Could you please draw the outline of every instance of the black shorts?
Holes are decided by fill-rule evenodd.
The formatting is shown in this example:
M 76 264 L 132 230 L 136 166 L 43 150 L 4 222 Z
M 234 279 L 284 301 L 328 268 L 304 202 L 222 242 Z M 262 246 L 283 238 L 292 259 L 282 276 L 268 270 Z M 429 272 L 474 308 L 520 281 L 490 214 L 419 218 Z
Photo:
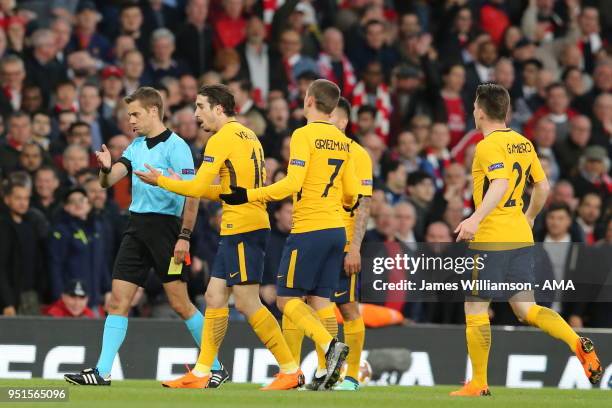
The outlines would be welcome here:
M 113 278 L 130 282 L 140 286 L 145 284 L 151 267 L 163 283 L 179 280 L 186 281 L 189 273 L 189 266 L 183 264 L 181 274 L 169 274 L 170 263 L 181 227 L 181 220 L 175 216 L 149 213 L 145 214 L 131 213 L 115 262 L 113 272 Z

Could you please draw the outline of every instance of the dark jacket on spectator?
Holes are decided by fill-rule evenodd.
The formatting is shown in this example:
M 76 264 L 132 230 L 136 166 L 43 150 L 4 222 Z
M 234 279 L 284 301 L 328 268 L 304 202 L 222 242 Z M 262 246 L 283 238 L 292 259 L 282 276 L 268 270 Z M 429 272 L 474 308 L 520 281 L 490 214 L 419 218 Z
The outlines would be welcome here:
M 212 68 L 213 58 L 213 46 L 212 42 L 213 34 L 211 27 L 207 24 L 202 31 L 198 31 L 197 28 L 189 23 L 185 23 L 179 30 L 176 37 L 176 55 L 184 60 L 188 63 L 192 70 L 193 75 L 199 76 Z
M 101 222 L 92 216 L 87 221 L 83 221 L 63 212 L 52 227 L 49 245 L 50 273 L 52 296 L 54 300 L 59 298 L 63 292 L 65 283 L 73 279 L 81 279 L 89 290 L 89 307 L 95 307 L 103 303 L 102 294 L 110 290 L 111 286 L 111 277 L 108 265 L 106 247 L 108 239 L 104 234 L 104 229 Z
M 38 293 L 40 302 L 44 301 L 47 284 L 45 250 L 45 239 L 48 227 L 42 215 L 37 211 L 30 210 L 24 217 L 20 224 L 16 224 L 7 212 L 0 212 L 0 310 L 8 306 L 13 306 L 18 309 L 20 302 L 20 296 L 22 292 L 34 290 Z
M 36 86 L 40 87 L 45 101 L 49 101 L 57 83 L 66 79 L 66 67 L 59 62 L 55 58 L 43 65 L 32 55 L 28 55 L 25 60 L 26 69 L 28 81 Z

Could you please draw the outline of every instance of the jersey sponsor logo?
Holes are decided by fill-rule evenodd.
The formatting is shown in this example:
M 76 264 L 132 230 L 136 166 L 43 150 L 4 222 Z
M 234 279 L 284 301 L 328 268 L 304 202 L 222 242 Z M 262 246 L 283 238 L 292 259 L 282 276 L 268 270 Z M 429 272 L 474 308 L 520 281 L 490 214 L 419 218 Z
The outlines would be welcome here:
M 495 163 L 491 165 L 488 167 L 488 171 L 493 171 L 498 169 L 502 169 L 504 168 L 504 164 L 501 162 L 497 163 Z
M 333 150 L 344 151 L 349 152 L 349 142 L 344 142 L 338 141 L 331 139 L 315 139 L 315 147 L 318 149 Z
M 229 274 L 230 278 L 233 278 L 239 274 L 241 272 L 234 272 L 236 273 L 231 273 Z
M 233 224 L 226 224 L 226 228 L 230 229 L 233 228 Z
M 335 292 L 334 295 L 336 297 L 340 297 L 348 292 L 346 291 L 342 291 L 344 292 Z
M 532 151 L 532 143 L 528 143 L 524 142 L 526 143 L 507 144 L 507 151 L 509 154 L 524 153 L 528 153 Z
M 361 179 L 361 184 L 365 186 L 371 186 L 373 183 L 372 179 L 363 179 L 362 181 Z
M 195 170 L 190 168 L 186 169 L 182 169 L 181 174 L 186 175 L 193 175 L 195 174 Z
M 290 165 L 300 166 L 301 167 L 305 167 L 305 161 L 297 159 L 292 159 L 290 163 Z
M 213 163 L 214 161 L 214 157 L 205 155 L 203 157 L 203 162 L 208 162 Z

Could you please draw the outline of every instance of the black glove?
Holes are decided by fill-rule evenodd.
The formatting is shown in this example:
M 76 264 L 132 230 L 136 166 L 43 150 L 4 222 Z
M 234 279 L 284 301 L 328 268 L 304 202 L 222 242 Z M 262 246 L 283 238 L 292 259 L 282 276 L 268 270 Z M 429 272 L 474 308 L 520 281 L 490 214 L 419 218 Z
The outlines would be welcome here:
M 352 217 L 354 215 L 354 211 L 358 208 L 360 204 L 360 199 L 364 196 L 361 194 L 359 194 L 357 199 L 355 203 L 352 207 L 347 207 L 343 206 L 343 208 L 346 212 L 350 212 Z
M 230 187 L 233 193 L 227 194 L 219 194 L 220 199 L 224 201 L 226 204 L 233 205 L 238 205 L 243 204 L 248 202 L 247 191 L 245 188 L 231 185 Z

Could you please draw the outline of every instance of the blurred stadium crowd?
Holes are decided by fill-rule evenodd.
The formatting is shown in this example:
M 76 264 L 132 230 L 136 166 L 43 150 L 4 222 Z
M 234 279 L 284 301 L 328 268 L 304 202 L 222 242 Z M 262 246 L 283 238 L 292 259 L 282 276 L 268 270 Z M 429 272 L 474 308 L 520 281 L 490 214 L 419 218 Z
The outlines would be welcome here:
M 592 246 L 612 243 L 610 160 L 612 156 L 612 3 L 604 0 L 143 0 L 139 1 L 37 0 L 0 0 L 0 179 L 3 183 L 0 213 L 0 315 L 34 314 L 103 316 L 113 262 L 127 218 L 130 196 L 129 177 L 107 191 L 99 186 L 94 152 L 105 142 L 116 161 L 134 137 L 121 97 L 144 85 L 160 88 L 165 100 L 167 125 L 189 143 L 197 164 L 209 135 L 198 128 L 192 112 L 199 85 L 223 82 L 235 93 L 238 119 L 258 133 L 266 154 L 267 184 L 285 175 L 291 132 L 303 124 L 302 99 L 309 83 L 320 76 L 335 81 L 353 106 L 351 133 L 369 152 L 374 163 L 374 193 L 370 225 L 364 242 L 396 242 L 407 246 L 415 242 L 452 242 L 454 227 L 473 211 L 470 170 L 475 144 L 484 137 L 473 129 L 472 106 L 476 87 L 482 82 L 496 82 L 508 88 L 513 102 L 507 123 L 533 141 L 553 187 L 549 205 L 534 227 L 535 240 L 546 243 L 581 242 Z M 219 237 L 221 205 L 203 200 L 191 246 L 193 263 L 189 285 L 190 295 L 200 303 Z M 291 200 L 268 206 L 274 227 L 265 267 L 274 277 L 284 239 L 291 227 Z M 159 281 L 152 277 L 135 301 L 133 315 L 147 317 L 172 316 Z M 610 326 L 611 309 L 610 303 L 563 310 L 572 325 Z M 426 313 L 402 301 L 392 306 L 414 322 L 464 323 L 460 302 L 448 313 Z M 569 252 L 550 244 L 548 254 L 555 278 L 565 277 Z M 261 294 L 268 304 L 274 304 L 273 281 L 266 281 Z M 506 323 L 499 312 L 492 323 Z

